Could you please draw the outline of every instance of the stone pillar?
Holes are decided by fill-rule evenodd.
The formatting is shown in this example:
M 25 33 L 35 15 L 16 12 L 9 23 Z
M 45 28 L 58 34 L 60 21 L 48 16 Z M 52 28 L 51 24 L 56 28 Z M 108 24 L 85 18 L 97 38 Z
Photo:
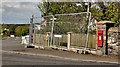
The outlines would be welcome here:
M 71 33 L 73 32 L 69 32 L 67 33 L 68 35 L 67 36 L 68 40 L 67 47 L 68 51 L 70 49 L 71 41 Z

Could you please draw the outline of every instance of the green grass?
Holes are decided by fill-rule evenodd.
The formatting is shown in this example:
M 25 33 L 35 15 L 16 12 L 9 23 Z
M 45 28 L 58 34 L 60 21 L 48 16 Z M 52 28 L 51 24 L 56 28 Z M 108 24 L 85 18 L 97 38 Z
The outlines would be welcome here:
M 5 37 L 9 37 L 5 35 L 0 35 L 0 39 L 1 39 Z
M 2 39 L 2 36 L 0 34 L 0 39 Z

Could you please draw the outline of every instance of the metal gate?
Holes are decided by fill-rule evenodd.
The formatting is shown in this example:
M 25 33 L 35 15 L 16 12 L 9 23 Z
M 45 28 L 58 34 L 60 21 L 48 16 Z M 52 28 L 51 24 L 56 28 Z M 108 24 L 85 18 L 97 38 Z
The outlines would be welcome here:
M 78 47 L 76 48 L 82 47 L 86 49 L 88 45 L 87 46 L 88 42 L 89 28 L 90 19 L 91 17 L 91 13 L 89 12 L 80 12 L 82 13 L 78 13 L 64 14 L 56 14 L 55 16 L 54 25 L 53 36 L 54 34 L 53 45 L 56 47 L 65 49 L 63 48 L 65 48 L 69 49 L 73 47 Z
M 47 47 L 51 46 L 52 42 L 51 44 L 52 40 L 52 36 L 51 38 L 52 34 L 52 32 L 51 34 L 52 30 L 53 16 L 52 15 L 50 16 L 38 17 L 34 17 L 33 21 L 34 25 L 34 29 L 33 40 L 34 38 L 33 42 L 35 45 L 40 46 Z
M 74 47 L 78 47 L 76 48 L 82 47 L 86 49 L 88 45 L 88 44 L 89 28 L 91 16 L 91 13 L 89 12 L 82 12 L 80 13 L 63 14 L 55 14 L 53 17 L 53 15 L 41 17 L 34 17 L 33 21 L 34 25 L 34 30 L 33 43 L 39 46 L 48 47 L 52 47 L 56 48 L 55 47 L 59 48 L 68 49 Z

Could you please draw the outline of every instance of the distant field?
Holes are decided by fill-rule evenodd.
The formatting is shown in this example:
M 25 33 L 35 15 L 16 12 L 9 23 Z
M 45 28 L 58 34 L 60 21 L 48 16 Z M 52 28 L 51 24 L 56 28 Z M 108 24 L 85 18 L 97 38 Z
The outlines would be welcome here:
M 0 40 L 2 38 L 1 34 L 0 36 Z

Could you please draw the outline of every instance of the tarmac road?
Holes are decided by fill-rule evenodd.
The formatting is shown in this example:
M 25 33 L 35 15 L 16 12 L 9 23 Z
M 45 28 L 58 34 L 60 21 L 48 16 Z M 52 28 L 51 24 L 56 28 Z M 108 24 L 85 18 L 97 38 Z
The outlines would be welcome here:
M 46 57 L 40 56 L 35 56 L 21 55 L 15 54 L 3 53 L 2 62 L 3 65 L 114 65 L 112 64 L 106 63 L 102 63 L 90 62 L 76 61 L 63 59 L 55 58 Z

